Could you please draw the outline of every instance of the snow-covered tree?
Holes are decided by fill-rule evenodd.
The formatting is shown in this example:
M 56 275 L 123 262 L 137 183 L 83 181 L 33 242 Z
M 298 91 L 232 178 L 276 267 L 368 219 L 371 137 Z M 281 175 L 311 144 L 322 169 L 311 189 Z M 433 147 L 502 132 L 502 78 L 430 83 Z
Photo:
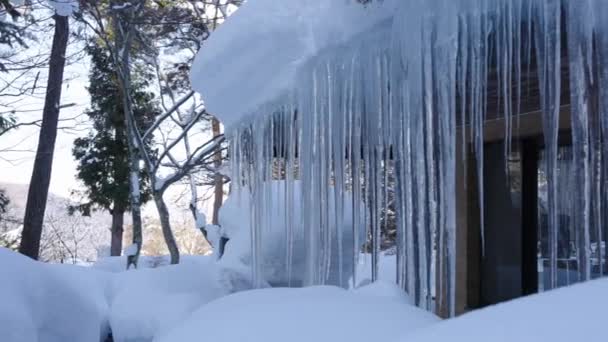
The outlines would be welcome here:
M 88 135 L 74 140 L 73 155 L 78 160 L 77 176 L 84 185 L 84 202 L 74 208 L 87 215 L 93 210 L 98 209 L 109 211 L 112 216 L 111 256 L 121 255 L 122 249 L 124 213 L 130 209 L 129 196 L 129 183 L 128 146 L 120 88 L 117 83 L 110 55 L 98 39 L 88 45 L 87 49 L 92 61 L 89 91 L 91 98 L 91 107 L 86 113 L 93 125 Z M 152 92 L 145 90 L 150 86 L 145 66 L 140 66 L 132 82 L 134 104 L 133 110 L 139 126 L 145 128 L 159 112 Z M 142 173 L 139 178 L 140 186 L 142 190 L 142 204 L 149 200 L 149 188 L 146 175 Z M 152 140 L 147 138 L 148 143 Z

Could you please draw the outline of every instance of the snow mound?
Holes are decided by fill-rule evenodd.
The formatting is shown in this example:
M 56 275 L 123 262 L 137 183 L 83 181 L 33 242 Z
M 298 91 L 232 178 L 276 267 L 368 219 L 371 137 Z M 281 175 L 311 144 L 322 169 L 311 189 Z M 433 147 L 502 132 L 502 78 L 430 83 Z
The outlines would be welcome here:
M 0 248 L 0 342 L 27 342 L 104 341 L 110 332 L 115 342 L 152 341 L 154 337 L 182 321 L 198 308 L 211 301 L 234 292 L 248 289 L 252 287 L 249 270 L 220 266 L 213 258 L 204 256 L 184 258 L 184 263 L 177 265 L 124 271 L 125 260 L 121 258 L 107 258 L 100 268 L 50 264 L 37 262 L 9 250 Z M 117 269 L 118 263 L 122 268 L 122 272 Z M 104 267 L 111 271 L 102 271 Z
M 157 342 L 177 342 L 200 341 L 202 335 L 207 340 L 217 342 L 229 342 L 256 341 L 273 342 L 277 341 L 304 342 L 345 341 L 354 342 L 387 341 L 395 340 L 401 332 L 412 331 L 431 325 L 439 320 L 436 316 L 394 298 L 362 295 L 335 287 L 311 287 L 298 289 L 277 288 L 248 291 L 228 296 L 208 304 L 196 312 L 185 322 L 163 337 L 153 340 Z
M 113 278 L 109 289 L 111 306 L 109 315 L 114 341 L 150 341 L 156 336 L 171 327 L 182 321 L 198 308 L 211 301 L 234 292 L 251 289 L 250 274 L 243 270 L 222 268 L 212 257 L 200 256 L 191 256 L 179 264 L 153 268 L 145 268 L 117 273 Z
M 457 318 L 445 321 L 429 329 L 406 335 L 398 341 L 434 342 L 441 341 L 450 341 L 457 337 L 458 341 L 477 342 L 570 342 L 574 341 L 597 342 L 603 342 L 607 341 L 605 325 L 605 310 L 608 306 L 608 279 L 602 279 L 523 298 L 470 313 Z
M 70 265 L 54 265 L 40 263 L 6 249 L 0 247 L 0 339 L 4 342 L 30 342 L 101 341 L 108 332 L 107 304 L 105 287 L 109 279 L 107 274 L 82 267 Z
M 299 67 L 328 47 L 342 44 L 386 20 L 391 19 L 400 0 L 373 1 L 365 6 L 354 0 L 331 1 L 325 0 L 257 0 L 247 2 L 210 36 L 196 58 L 191 74 L 193 88 L 202 94 L 207 109 L 219 117 L 225 126 L 229 129 L 238 122 L 241 118 L 278 97 L 292 87 Z M 239 100 L 235 101 L 235 93 Z
M 197 267 L 193 263 L 185 264 L 167 266 L 153 269 L 141 269 L 130 272 L 118 273 L 113 280 L 111 293 L 115 294 L 111 300 L 110 321 L 114 338 L 120 341 L 149 341 L 160 331 L 172 326 L 186 317 L 199 306 L 229 293 L 219 285 L 216 269 L 211 263 Z

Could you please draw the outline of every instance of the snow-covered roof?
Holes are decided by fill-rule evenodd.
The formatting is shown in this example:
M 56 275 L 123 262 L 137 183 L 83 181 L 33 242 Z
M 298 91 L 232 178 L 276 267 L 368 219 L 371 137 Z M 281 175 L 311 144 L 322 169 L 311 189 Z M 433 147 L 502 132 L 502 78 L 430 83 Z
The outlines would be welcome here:
M 198 54 L 191 75 L 193 87 L 202 95 L 208 110 L 219 117 L 226 127 L 230 127 L 247 115 L 263 105 L 270 102 L 294 87 L 295 78 L 298 68 L 322 51 L 345 43 L 368 31 L 384 22 L 390 22 L 400 1 L 394 0 L 375 1 L 365 5 L 353 0 L 330 1 L 324 0 L 252 0 L 247 2 L 219 28 L 212 35 Z

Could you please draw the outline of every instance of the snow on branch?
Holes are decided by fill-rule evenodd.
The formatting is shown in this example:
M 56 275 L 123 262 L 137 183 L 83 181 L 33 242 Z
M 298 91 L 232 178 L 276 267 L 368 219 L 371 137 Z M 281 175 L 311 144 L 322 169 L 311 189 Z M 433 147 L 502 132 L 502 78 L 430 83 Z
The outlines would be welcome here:
M 184 139 L 188 134 L 191 129 L 207 111 L 203 110 L 198 112 L 192 116 L 190 121 L 187 126 L 185 126 L 183 130 L 165 149 L 158 158 L 158 163 L 153 167 L 156 169 L 159 167 L 161 162 L 174 147 Z
M 112 9 L 115 10 L 123 10 L 129 8 L 133 6 L 131 2 L 125 2 L 119 5 L 116 5 L 112 6 Z
M 159 117 L 157 119 L 151 127 L 147 129 L 143 136 L 144 140 L 145 139 L 150 136 L 160 125 L 183 105 L 187 101 L 194 95 L 194 91 L 189 91 L 184 97 L 179 100 L 170 108 L 163 114 Z
M 49 0 L 49 4 L 54 8 L 57 15 L 62 16 L 69 16 L 79 9 L 79 6 L 77 1 L 71 0 Z
M 225 140 L 225 135 L 219 135 L 196 149 L 193 154 L 189 156 L 187 160 L 180 165 L 176 165 L 176 170 L 171 174 L 165 177 L 156 177 L 155 190 L 163 192 L 162 191 L 172 184 L 178 181 L 188 174 L 192 169 L 198 165 L 210 155 L 216 152 L 217 150 Z

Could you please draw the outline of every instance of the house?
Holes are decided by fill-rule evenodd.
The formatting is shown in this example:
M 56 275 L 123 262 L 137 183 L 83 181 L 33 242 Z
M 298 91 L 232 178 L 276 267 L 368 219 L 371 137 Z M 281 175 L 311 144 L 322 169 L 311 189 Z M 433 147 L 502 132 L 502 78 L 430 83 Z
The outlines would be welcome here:
M 570 1 L 548 0 L 425 0 L 343 1 L 251 0 L 215 32 L 196 60 L 191 81 L 204 97 L 209 110 L 222 118 L 232 139 L 231 162 L 233 185 L 251 197 L 253 274 L 261 274 L 258 261 L 264 248 L 264 232 L 274 217 L 272 201 L 284 201 L 287 236 L 303 233 L 303 240 L 285 239 L 285 244 L 301 243 L 306 245 L 306 284 L 325 284 L 331 260 L 343 256 L 345 249 L 370 251 L 372 279 L 378 279 L 383 235 L 391 221 L 396 225 L 396 280 L 418 305 L 447 317 L 524 295 L 606 275 L 606 265 L 608 149 L 604 140 L 608 133 L 608 24 L 608 2 L 601 0 Z M 334 210 L 352 212 L 354 228 L 365 225 L 368 239 L 344 246 L 340 237 L 341 217 L 328 209 L 330 199 Z M 281 177 L 286 189 L 278 197 L 268 184 Z M 296 180 L 302 192 L 288 191 Z M 302 219 L 289 219 L 297 209 Z

